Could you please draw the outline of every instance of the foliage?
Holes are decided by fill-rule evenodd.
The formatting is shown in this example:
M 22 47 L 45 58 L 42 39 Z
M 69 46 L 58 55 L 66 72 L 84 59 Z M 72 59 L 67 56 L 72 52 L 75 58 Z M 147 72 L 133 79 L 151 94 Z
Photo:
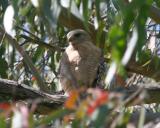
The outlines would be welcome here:
M 15 104 L 11 104 L 6 102 L 0 104 L 1 113 L 1 117 L 2 117 L 1 121 L 5 126 L 5 120 L 4 116 L 9 117 L 7 118 L 12 117 L 9 121 L 12 127 L 17 127 L 18 125 L 21 127 L 28 127 L 28 125 L 32 125 L 32 127 L 49 126 L 56 125 L 56 122 L 58 122 L 58 126 L 56 127 L 66 127 L 68 126 L 77 128 L 78 127 L 104 127 L 113 125 L 113 121 L 112 121 L 114 118 L 119 120 L 120 121 L 116 122 L 118 126 L 127 126 L 127 122 L 129 118 L 130 116 L 129 112 L 128 111 L 124 113 L 119 115 L 117 112 L 111 110 L 121 106 L 117 106 L 119 101 L 119 97 L 114 97 L 115 101 L 113 102 L 112 98 L 110 96 L 109 92 L 104 91 L 99 89 L 88 89 L 87 91 L 83 88 L 78 91 L 74 90 L 72 91 L 70 96 L 65 103 L 63 109 L 55 110 L 57 111 L 50 112 L 48 116 L 46 116 L 38 117 L 33 123 L 33 111 L 28 109 L 28 107 L 24 104 L 20 102 L 15 106 Z M 15 120 L 19 122 L 22 118 L 23 122 L 19 124 L 13 121 Z M 121 116 L 121 120 L 117 118 L 117 117 Z M 112 114 L 112 119 L 111 117 Z
M 160 4 L 158 1 L 146 0 L 145 1 L 139 0 L 100 0 L 66 0 L 62 1 L 56 0 L 30 0 L 32 1 L 24 0 L 0 0 L 0 27 L 8 33 L 3 33 L 0 30 L 0 77 L 13 80 L 24 83 L 35 88 L 39 88 L 43 90 L 53 92 L 59 89 L 58 82 L 58 70 L 59 60 L 64 49 L 67 45 L 65 36 L 68 31 L 75 28 L 82 28 L 91 33 L 96 33 L 95 40 L 94 39 L 96 45 L 102 48 L 104 55 L 111 63 L 111 67 L 115 67 L 111 69 L 112 73 L 108 72 L 106 79 L 106 87 L 111 82 L 116 71 L 121 75 L 125 75 L 126 71 L 124 67 L 127 65 L 133 53 L 136 53 L 137 60 L 144 58 L 142 51 L 143 47 L 146 45 L 147 37 L 146 25 L 149 18 L 150 8 L 153 3 L 159 8 Z M 122 111 L 122 114 L 118 114 L 114 111 L 116 108 L 118 103 L 120 103 L 119 107 L 124 108 L 123 104 L 123 100 L 119 101 L 114 101 L 113 99 L 109 99 L 110 93 L 105 91 L 94 89 L 90 89 L 86 91 L 83 90 L 79 91 L 73 91 L 68 99 L 65 103 L 64 108 L 51 112 L 46 118 L 45 116 L 34 118 L 34 114 L 24 105 L 20 105 L 18 109 L 16 108 L 15 104 L 1 103 L 0 105 L 0 109 L 7 109 L 1 113 L 0 120 L 0 127 L 6 127 L 6 117 L 12 117 L 8 124 L 13 127 L 14 123 L 14 119 L 18 116 L 23 116 L 27 122 L 26 127 L 39 127 L 39 126 L 52 124 L 56 125 L 56 121 L 60 127 L 60 125 L 64 127 L 68 126 L 73 127 L 94 127 L 101 128 L 109 126 L 116 127 L 126 127 L 130 117 L 130 113 L 127 111 Z M 116 117 L 115 125 L 112 121 L 111 116 Z M 26 111 L 30 113 L 25 115 L 24 115 Z M 10 15 L 12 10 L 13 17 Z M 10 14 L 6 13 L 8 9 Z M 77 22 L 76 18 L 80 21 L 81 22 Z M 82 26 L 78 24 L 82 22 Z M 66 21 L 67 18 L 71 20 Z M 6 27 L 5 24 L 9 24 Z

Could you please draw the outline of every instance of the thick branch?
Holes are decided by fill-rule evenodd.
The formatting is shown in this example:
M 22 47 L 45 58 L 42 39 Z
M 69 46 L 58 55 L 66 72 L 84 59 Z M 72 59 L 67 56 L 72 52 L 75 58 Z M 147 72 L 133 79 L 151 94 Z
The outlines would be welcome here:
M 58 22 L 65 26 L 69 29 L 75 29 L 80 28 L 85 29 L 84 22 L 80 19 L 68 11 L 71 11 L 66 8 L 62 7 L 61 9 L 61 13 L 60 11 Z M 152 6 L 151 6 L 149 15 L 156 23 L 160 23 L 160 9 L 156 7 Z M 93 41 L 96 41 L 96 38 L 97 32 L 94 27 L 95 26 L 89 23 L 88 26 L 90 35 L 92 36 Z M 101 36 L 100 39 L 101 42 L 104 42 L 105 40 L 106 33 L 107 32 L 103 31 Z M 103 44 L 105 43 L 101 43 Z
M 160 23 L 160 9 L 156 7 L 152 6 L 151 5 L 150 12 L 150 16 L 149 14 L 150 18 L 152 18 L 156 23 Z
M 136 60 L 136 58 L 137 57 L 133 56 L 127 66 L 127 70 L 133 72 L 149 77 L 155 79 L 156 81 L 160 81 L 160 59 L 156 56 L 148 55 L 147 53 L 143 53 L 142 58 L 141 56 L 140 61 L 136 62 L 135 58 Z
M 160 98 L 160 87 L 152 87 L 148 88 L 144 88 L 144 89 L 146 92 L 145 91 L 146 97 L 144 98 L 144 102 L 147 104 L 154 103 L 160 103 L 159 96 Z M 133 93 L 138 92 L 136 91 L 140 88 L 138 86 L 136 87 L 131 87 L 133 86 L 129 87 L 125 89 L 124 88 L 124 92 L 127 99 L 129 96 L 129 100 L 131 97 L 130 97 Z M 128 103 L 126 104 L 130 106 L 130 103 Z M 142 87 L 141 85 L 140 87 Z
M 4 97 L 10 98 L 16 100 L 23 100 L 30 101 L 30 99 L 32 104 L 35 100 L 35 102 L 38 100 L 37 112 L 46 114 L 51 111 L 52 111 L 57 108 L 62 106 L 66 98 L 66 96 L 57 94 L 49 94 L 39 91 L 27 86 L 27 85 L 17 83 L 17 82 L 9 80 L 3 79 L 0 78 L 0 97 L 6 98 Z M 160 103 L 159 96 L 160 98 L 160 88 L 151 89 L 146 89 L 148 96 L 145 100 L 145 103 Z M 124 97 L 128 98 L 132 94 L 138 89 L 126 89 L 122 92 L 119 92 L 123 95 L 125 94 L 126 96 Z M 115 93 L 114 91 L 113 93 Z
M 0 78 L 0 97 L 7 98 L 7 99 L 10 98 L 17 101 L 18 100 L 25 100 L 29 102 L 27 103 L 34 103 L 38 104 L 37 110 L 36 110 L 38 113 L 42 113 L 46 114 L 46 113 L 55 109 L 61 107 L 61 106 L 64 102 L 66 98 L 65 96 L 61 95 L 54 94 L 52 95 L 45 93 L 41 91 L 36 90 L 26 85 L 17 83 L 17 82 L 9 80 L 3 79 Z
M 156 126 L 158 126 L 160 118 L 160 114 L 158 111 L 157 113 L 151 112 L 146 112 L 145 114 L 144 127 L 149 128 L 156 128 Z M 131 115 L 131 117 L 129 121 L 130 123 L 135 125 L 136 128 L 139 121 L 140 115 L 140 111 L 138 111 L 134 113 Z

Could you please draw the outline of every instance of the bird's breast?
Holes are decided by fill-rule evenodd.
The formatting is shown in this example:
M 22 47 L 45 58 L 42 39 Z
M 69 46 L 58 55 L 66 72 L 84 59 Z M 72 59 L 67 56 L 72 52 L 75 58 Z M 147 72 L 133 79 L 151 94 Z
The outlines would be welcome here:
M 96 75 L 98 65 L 99 61 L 100 54 L 97 51 L 93 50 L 93 51 L 86 49 L 82 51 L 82 50 L 80 51 L 71 49 L 67 49 L 67 51 L 66 51 L 70 65 L 70 68 L 72 73 L 76 78 L 78 82 L 79 80 L 81 84 L 82 83 L 86 85 L 91 85 Z
M 76 64 L 80 62 L 81 61 L 81 57 L 77 51 L 74 51 L 66 53 L 68 54 L 68 59 L 70 63 Z

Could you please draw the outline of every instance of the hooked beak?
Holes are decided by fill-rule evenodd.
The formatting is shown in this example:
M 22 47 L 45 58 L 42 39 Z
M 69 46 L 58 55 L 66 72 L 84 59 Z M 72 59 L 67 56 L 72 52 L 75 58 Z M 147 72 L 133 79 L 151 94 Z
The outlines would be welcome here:
M 73 41 L 73 37 L 71 36 L 68 37 L 68 42 L 72 42 Z

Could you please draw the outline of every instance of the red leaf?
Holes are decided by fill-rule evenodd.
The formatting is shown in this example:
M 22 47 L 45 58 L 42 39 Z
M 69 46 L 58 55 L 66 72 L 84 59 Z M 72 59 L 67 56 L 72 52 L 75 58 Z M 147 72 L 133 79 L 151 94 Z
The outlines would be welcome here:
M 5 110 L 6 110 L 10 109 L 11 105 L 11 104 L 6 102 L 2 102 L 1 104 L 0 102 L 0 109 Z

